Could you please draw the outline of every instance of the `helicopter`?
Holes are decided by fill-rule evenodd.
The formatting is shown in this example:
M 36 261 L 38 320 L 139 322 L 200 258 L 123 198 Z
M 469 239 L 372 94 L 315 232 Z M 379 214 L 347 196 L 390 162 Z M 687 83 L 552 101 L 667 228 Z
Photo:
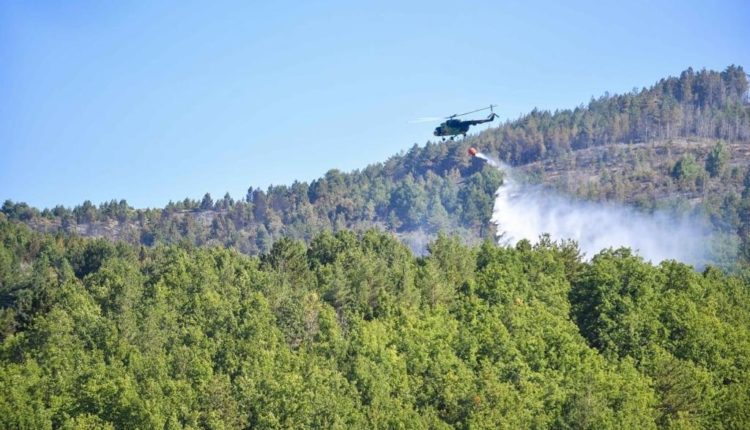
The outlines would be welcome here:
M 434 131 L 434 136 L 442 137 L 443 142 L 446 136 L 450 136 L 450 140 L 454 140 L 455 136 L 459 135 L 466 136 L 470 126 L 476 125 L 493 121 L 498 115 L 494 113 L 493 109 L 496 105 L 491 105 L 488 107 L 460 114 L 454 114 L 444 119 L 448 119 L 438 126 Z M 458 117 L 486 110 L 488 109 L 492 112 L 486 119 L 472 120 L 465 120 L 455 119 Z

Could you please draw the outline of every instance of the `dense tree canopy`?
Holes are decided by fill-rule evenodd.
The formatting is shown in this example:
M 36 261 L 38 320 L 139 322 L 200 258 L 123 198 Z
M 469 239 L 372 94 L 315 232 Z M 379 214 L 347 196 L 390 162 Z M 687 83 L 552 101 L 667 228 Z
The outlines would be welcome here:
M 675 261 L 653 266 L 625 249 L 606 250 L 584 263 L 575 243 L 555 243 L 544 237 L 535 247 L 524 241 L 511 249 L 487 242 L 470 248 L 454 237 L 438 236 L 424 257 L 416 257 L 391 234 L 373 231 L 325 233 L 312 238 L 309 245 L 290 239 L 278 240 L 261 257 L 250 257 L 222 247 L 195 247 L 189 243 L 151 248 L 72 236 L 35 233 L 18 222 L 0 222 L 0 428 L 89 428 L 681 428 L 741 429 L 750 427 L 750 277 L 729 276 L 711 267 L 700 273 Z

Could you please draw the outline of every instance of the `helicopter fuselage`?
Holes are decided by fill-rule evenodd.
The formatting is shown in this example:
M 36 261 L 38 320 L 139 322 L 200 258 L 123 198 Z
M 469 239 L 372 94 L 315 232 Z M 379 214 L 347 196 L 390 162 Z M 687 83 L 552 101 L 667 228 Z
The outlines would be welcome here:
M 434 136 L 448 136 L 465 135 L 471 126 L 493 121 L 497 115 L 493 113 L 487 119 L 479 120 L 467 120 L 449 119 L 438 126 L 434 131 Z

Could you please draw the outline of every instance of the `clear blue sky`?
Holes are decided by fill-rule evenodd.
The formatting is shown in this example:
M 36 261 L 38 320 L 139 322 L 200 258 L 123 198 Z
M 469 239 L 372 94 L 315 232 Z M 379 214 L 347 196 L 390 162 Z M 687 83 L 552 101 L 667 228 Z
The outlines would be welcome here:
M 228 191 L 237 199 L 249 188 L 316 179 L 332 167 L 347 171 L 371 164 L 430 139 L 433 123 L 410 123 L 414 118 L 453 114 L 497 102 L 500 116 L 513 119 L 535 107 L 549 109 L 574 107 L 606 92 L 617 93 L 648 85 L 688 67 L 722 69 L 732 63 L 750 67 L 750 3 L 746 1 L 631 1 L 451 2 L 224 2 L 160 1 L 76 2 L 7 0 L 0 2 L 0 200 L 24 201 L 41 208 L 123 198 L 136 207 L 158 207 L 186 197 L 199 198 L 208 191 L 216 198 Z

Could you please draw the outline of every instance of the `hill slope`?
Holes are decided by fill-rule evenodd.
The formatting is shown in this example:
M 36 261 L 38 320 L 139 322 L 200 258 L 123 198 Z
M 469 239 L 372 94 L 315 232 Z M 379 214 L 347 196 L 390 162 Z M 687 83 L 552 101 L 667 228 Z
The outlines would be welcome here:
M 250 188 L 244 198 L 238 201 L 227 195 L 215 201 L 209 194 L 199 201 L 189 199 L 170 203 L 163 209 L 133 209 L 125 201 L 105 203 L 97 207 L 88 201 L 72 209 L 58 207 L 41 212 L 22 203 L 5 202 L 2 211 L 8 218 L 22 221 L 41 231 L 64 231 L 149 245 L 187 241 L 198 245 L 220 243 L 251 254 L 268 251 L 273 242 L 283 236 L 310 240 L 318 231 L 329 230 L 377 228 L 393 231 L 418 250 L 439 231 L 456 232 L 471 243 L 495 233 L 489 222 L 494 192 L 503 180 L 500 173 L 465 155 L 467 147 L 472 145 L 535 174 L 537 180 L 587 198 L 629 202 L 647 210 L 664 204 L 664 198 L 673 206 L 704 213 L 722 231 L 739 240 L 747 258 L 750 224 L 748 212 L 750 113 L 747 78 L 742 67 L 731 66 L 722 72 L 685 70 L 679 77 L 666 78 L 649 88 L 614 96 L 606 95 L 576 109 L 551 112 L 535 110 L 522 117 L 459 142 L 429 143 L 351 174 L 333 170 L 312 183 L 296 182 L 289 186 L 273 186 L 265 190 Z M 724 142 L 715 155 L 709 157 L 718 140 Z

